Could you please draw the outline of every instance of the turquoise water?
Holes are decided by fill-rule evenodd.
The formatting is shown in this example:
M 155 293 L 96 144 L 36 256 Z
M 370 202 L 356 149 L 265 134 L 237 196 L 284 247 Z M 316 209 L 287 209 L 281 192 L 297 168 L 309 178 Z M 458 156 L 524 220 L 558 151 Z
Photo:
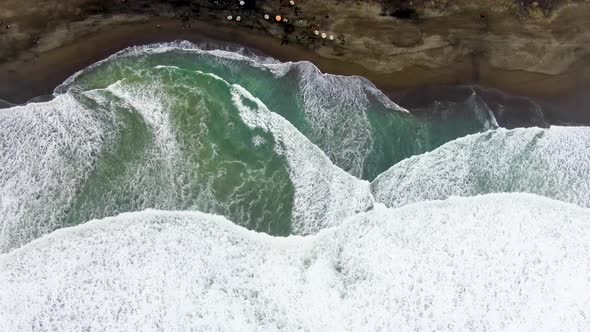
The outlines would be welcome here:
M 242 56 L 238 53 L 222 51 L 197 51 L 182 43 L 180 48 L 164 48 L 148 50 L 144 48 L 127 51 L 128 55 L 115 60 L 103 62 L 91 70 L 77 77 L 74 82 L 60 87 L 57 91 L 65 91 L 73 86 L 86 90 L 106 87 L 116 81 L 127 79 L 147 69 L 163 66 L 172 66 L 178 68 L 169 78 L 173 80 L 182 70 L 215 74 L 231 84 L 238 84 L 262 101 L 269 109 L 285 118 L 313 143 L 322 149 L 335 164 L 351 174 L 366 180 L 371 180 L 395 163 L 410 156 L 429 151 L 452 139 L 496 127 L 494 117 L 489 111 L 477 107 L 475 103 L 469 104 L 470 108 L 433 112 L 426 117 L 417 118 L 393 103 L 369 81 L 361 77 L 352 77 L 323 74 L 313 65 L 305 62 L 284 64 L 270 59 Z M 183 81 L 194 88 L 199 86 L 199 81 Z M 152 79 L 159 80 L 156 73 Z
M 101 106 L 96 100 L 106 102 L 117 117 L 117 138 L 107 143 L 101 157 L 73 202 L 67 223 L 74 224 L 100 216 L 145 208 L 172 209 L 200 209 L 231 216 L 246 227 L 275 234 L 290 234 L 290 212 L 293 193 L 284 158 L 273 152 L 273 136 L 260 130 L 251 130 L 244 125 L 231 101 L 229 87 L 215 79 L 199 73 L 173 68 L 149 68 L 134 74 L 128 73 L 112 91 L 96 91 L 98 97 L 87 101 L 86 107 L 100 110 Z M 140 99 L 124 99 L 127 94 L 141 95 Z
M 590 282 L 590 127 L 499 128 L 490 110 L 475 92 L 462 103 L 436 103 L 416 116 L 395 104 L 366 79 L 323 74 L 310 63 L 282 63 L 241 50 L 213 50 L 182 42 L 130 48 L 76 74 L 56 89 L 54 100 L 0 110 L 0 331 L 52 330 L 75 331 L 243 330 L 247 331 L 400 330 L 585 330 L 589 324 Z
M 6 241 L 7 248 L 59 228 L 124 212 L 148 209 L 177 210 L 196 210 L 222 215 L 247 228 L 275 235 L 308 234 L 350 215 L 371 208 L 373 200 L 366 182 L 401 160 L 433 149 L 455 138 L 496 127 L 492 113 L 478 107 L 438 112 L 418 118 L 392 102 L 364 78 L 323 74 L 311 63 L 280 63 L 272 59 L 255 56 L 242 51 L 203 50 L 186 42 L 128 49 L 76 74 L 55 90 L 56 99 L 50 102 L 14 108 L 4 114 L 4 124 L 12 122 L 35 135 L 35 139 L 15 136 L 6 137 L 3 143 L 17 150 L 31 150 L 20 158 L 21 165 L 7 158 L 3 164 L 14 173 L 12 187 L 5 186 L 6 195 L 15 197 L 4 211 L 11 221 L 4 225 L 5 234 L 19 234 Z M 19 166 L 52 154 L 45 165 L 21 171 Z M 338 197 L 352 196 L 355 203 L 346 204 Z

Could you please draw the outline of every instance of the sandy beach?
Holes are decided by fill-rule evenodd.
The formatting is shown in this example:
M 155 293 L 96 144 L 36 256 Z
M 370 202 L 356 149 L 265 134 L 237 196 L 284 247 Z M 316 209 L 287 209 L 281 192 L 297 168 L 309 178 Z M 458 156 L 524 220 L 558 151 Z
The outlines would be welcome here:
M 430 102 L 436 98 L 452 98 L 451 90 L 456 86 L 460 91 L 464 85 L 480 87 L 484 90 L 499 89 L 503 95 L 532 98 L 537 104 L 548 105 L 546 117 L 551 123 L 589 123 L 588 98 L 585 93 L 590 85 L 590 69 L 586 53 L 588 46 L 578 47 L 574 58 L 562 60 L 557 52 L 554 61 L 559 70 L 546 70 L 552 65 L 532 67 L 517 61 L 518 54 L 513 55 L 515 66 L 498 67 L 498 63 L 509 61 L 505 55 L 478 54 L 458 46 L 441 52 L 442 56 L 451 57 L 448 61 L 425 66 L 422 59 L 424 54 L 437 55 L 426 41 L 422 41 L 423 52 L 408 59 L 414 45 L 404 46 L 409 51 L 388 60 L 387 54 L 376 53 L 372 58 L 362 54 L 371 44 L 380 40 L 365 41 L 362 47 L 349 37 L 346 45 L 340 46 L 322 42 L 297 42 L 301 34 L 295 36 L 295 40 L 280 38 L 283 27 L 277 24 L 265 26 L 257 21 L 248 23 L 229 22 L 221 15 L 190 19 L 167 15 L 158 16 L 146 14 L 94 16 L 52 30 L 34 40 L 32 45 L 5 55 L 0 67 L 0 99 L 16 104 L 24 103 L 36 97 L 51 94 L 54 88 L 75 72 L 128 46 L 179 40 L 186 40 L 199 43 L 208 40 L 235 44 L 250 48 L 282 61 L 311 61 L 323 72 L 346 75 L 359 75 L 367 78 L 394 100 L 404 106 Z M 467 26 L 466 31 L 480 29 L 469 25 L 477 19 L 451 16 L 447 23 L 440 23 L 436 17 L 414 24 L 422 29 L 422 34 L 446 24 L 449 31 L 455 26 Z M 500 21 L 491 39 L 506 34 L 512 27 L 504 27 Z M 545 35 L 530 36 L 533 41 L 542 42 Z M 432 98 L 426 98 L 418 92 L 427 89 Z M 565 18 L 576 11 L 566 8 Z M 538 63 L 542 64 L 548 58 L 539 56 Z M 374 29 L 368 26 L 366 33 L 371 34 Z M 355 52 L 359 53 L 360 61 L 354 59 Z M 570 40 L 570 44 L 578 43 L 580 39 Z M 345 55 L 334 56 L 335 51 Z M 590 10 L 590 6 L 584 6 L 583 10 Z M 517 69 L 521 66 L 530 70 Z
M 0 332 L 13 331 L 568 331 L 590 331 L 590 0 L 0 0 Z

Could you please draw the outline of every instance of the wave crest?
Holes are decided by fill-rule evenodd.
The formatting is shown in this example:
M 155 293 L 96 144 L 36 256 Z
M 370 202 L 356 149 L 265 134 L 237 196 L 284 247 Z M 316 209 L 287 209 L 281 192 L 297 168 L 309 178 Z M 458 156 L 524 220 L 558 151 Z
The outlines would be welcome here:
M 554 126 L 548 129 L 535 128 L 507 130 L 502 129 L 469 136 L 450 142 L 431 152 L 409 158 L 395 165 L 378 177 L 371 185 L 376 200 L 392 207 L 425 200 L 444 199 L 453 195 L 468 196 L 496 192 L 524 192 L 533 193 L 577 204 L 584 207 L 590 207 L 590 127 L 560 127 Z
M 194 328 L 200 330 L 231 329 L 236 326 L 246 330 L 399 329 L 455 330 L 459 329 L 490 330 L 514 329 L 521 330 L 575 330 L 588 325 L 590 276 L 587 260 L 590 240 L 590 210 L 527 194 L 497 194 L 468 198 L 453 198 L 446 201 L 421 203 L 393 210 L 378 206 L 375 210 L 354 216 L 338 227 L 307 237 L 276 238 L 246 230 L 221 217 L 195 212 L 172 212 L 150 211 L 126 214 L 59 231 L 0 257 L 0 316 L 9 318 L 0 321 L 1 330 L 27 329 L 32 326 L 61 330 L 137 330 Z

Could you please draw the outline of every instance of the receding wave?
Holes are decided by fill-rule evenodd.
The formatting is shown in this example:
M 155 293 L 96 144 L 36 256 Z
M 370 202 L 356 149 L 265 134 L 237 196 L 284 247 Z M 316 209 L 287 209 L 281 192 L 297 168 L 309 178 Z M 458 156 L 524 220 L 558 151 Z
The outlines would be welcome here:
M 284 63 L 243 52 L 201 49 L 189 42 L 131 48 L 77 73 L 56 89 L 54 101 L 5 109 L 0 116 L 1 142 L 4 152 L 0 158 L 0 192 L 2 196 L 0 252 L 8 251 L 55 229 L 121 213 L 151 208 L 169 210 L 196 210 L 223 215 L 245 227 L 275 235 L 312 234 L 323 228 L 336 225 L 348 216 L 371 208 L 374 201 L 367 181 L 403 158 L 429 150 L 451 139 L 494 126 L 493 117 L 484 111 L 460 111 L 454 117 L 418 119 L 392 102 L 364 78 L 323 74 L 311 63 Z
M 492 112 L 476 93 L 463 102 L 436 103 L 413 114 L 393 103 L 367 79 L 323 74 L 309 62 L 283 63 L 244 50 L 219 49 L 182 42 L 129 48 L 76 74 L 56 89 L 54 100 L 0 110 L 0 331 L 45 330 L 259 330 L 583 330 L 590 325 L 590 269 L 590 127 L 566 127 L 500 130 Z
M 231 91 L 227 85 L 205 75 L 162 68 L 152 68 L 137 76 L 116 82 L 105 88 L 61 95 L 51 102 L 10 109 L 1 114 L 2 142 L 10 152 L 2 156 L 2 236 L 0 243 L 2 251 L 18 246 L 54 229 L 120 213 L 150 208 L 180 210 L 199 210 L 225 215 L 249 228 L 280 235 L 290 234 L 293 190 L 285 158 L 273 151 L 273 136 L 259 129 L 251 129 L 244 124 L 231 100 Z
M 431 150 L 444 143 L 464 135 L 493 128 L 497 125 L 492 113 L 485 108 L 449 109 L 444 112 L 432 112 L 430 116 L 419 119 L 392 102 L 367 79 L 356 76 L 341 76 L 322 73 L 310 62 L 280 63 L 275 60 L 252 55 L 248 53 L 215 49 L 211 50 L 188 42 L 179 42 L 130 48 L 74 76 L 55 91 L 62 93 L 74 89 L 103 88 L 112 83 L 147 68 L 158 66 L 172 66 L 183 69 L 214 74 L 232 84 L 239 84 L 263 102 L 269 109 L 285 118 L 313 143 L 323 150 L 333 163 L 356 177 L 370 180 L 404 158 Z
M 450 142 L 431 152 L 404 160 L 379 176 L 371 185 L 376 200 L 391 207 L 395 207 L 424 200 L 444 199 L 450 196 L 470 196 L 487 193 L 500 192 L 524 192 L 533 193 L 580 205 L 584 207 L 590 207 L 590 127 L 558 127 L 554 126 L 548 129 L 535 128 L 510 130 L 500 129 L 466 137 Z
M 445 201 L 420 203 L 393 210 L 379 205 L 370 212 L 358 214 L 337 227 L 306 237 L 277 238 L 246 230 L 221 217 L 195 212 L 171 212 L 149 211 L 124 214 L 57 231 L 0 257 L 0 331 L 14 331 L 34 329 L 67 331 L 76 330 L 230 330 L 236 327 L 245 330 L 504 330 L 580 330 L 588 326 L 590 292 L 590 271 L 587 264 L 590 239 L 590 210 L 528 194 L 496 194 L 469 198 L 455 198 Z

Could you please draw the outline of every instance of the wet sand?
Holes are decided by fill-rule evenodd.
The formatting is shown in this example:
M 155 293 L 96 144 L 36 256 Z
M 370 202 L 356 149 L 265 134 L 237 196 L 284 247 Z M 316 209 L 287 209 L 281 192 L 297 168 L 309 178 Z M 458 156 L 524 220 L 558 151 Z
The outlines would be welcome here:
M 580 111 L 588 108 L 586 93 L 590 79 L 590 70 L 587 62 L 580 62 L 565 72 L 555 75 L 495 68 L 481 59 L 475 59 L 471 56 L 442 68 L 434 69 L 421 66 L 409 66 L 400 71 L 387 73 L 372 70 L 358 64 L 331 58 L 322 57 L 318 53 L 298 45 L 289 44 L 283 45 L 280 40 L 256 29 L 234 24 L 219 24 L 209 21 L 192 21 L 188 27 L 178 19 L 153 17 L 134 23 L 104 24 L 98 27 L 94 26 L 86 31 L 77 31 L 79 37 L 59 47 L 40 52 L 34 50 L 24 53 L 14 60 L 0 64 L 0 98 L 10 103 L 22 104 L 35 97 L 51 94 L 54 88 L 74 73 L 129 46 L 178 40 L 186 40 L 198 43 L 207 40 L 233 43 L 253 49 L 282 61 L 311 61 L 324 72 L 346 75 L 357 75 L 366 77 L 395 101 L 406 107 L 417 102 L 428 103 L 436 99 L 426 98 L 419 91 L 438 91 L 438 98 L 452 98 L 454 86 L 461 90 L 462 86 L 472 84 L 489 88 L 497 88 L 507 94 L 532 98 L 540 104 L 549 105 L 547 119 L 552 123 L 590 123 L 590 111 Z
M 54 88 L 72 74 L 118 51 L 130 46 L 179 40 L 185 40 L 198 43 L 209 40 L 230 43 L 247 47 L 282 61 L 311 61 L 324 72 L 345 75 L 358 75 L 368 78 L 384 91 L 395 91 L 422 86 L 426 84 L 468 83 L 473 75 L 473 67 L 467 60 L 443 71 L 435 71 L 415 66 L 393 74 L 383 74 L 371 70 L 357 64 L 321 57 L 316 53 L 298 45 L 282 44 L 281 40 L 247 27 L 220 25 L 215 26 L 213 22 L 194 22 L 187 28 L 177 19 L 159 18 L 150 18 L 147 22 L 107 25 L 89 34 L 63 46 L 38 54 L 33 52 L 18 59 L 0 65 L 0 98 L 16 103 L 22 103 L 38 95 L 50 94 Z

